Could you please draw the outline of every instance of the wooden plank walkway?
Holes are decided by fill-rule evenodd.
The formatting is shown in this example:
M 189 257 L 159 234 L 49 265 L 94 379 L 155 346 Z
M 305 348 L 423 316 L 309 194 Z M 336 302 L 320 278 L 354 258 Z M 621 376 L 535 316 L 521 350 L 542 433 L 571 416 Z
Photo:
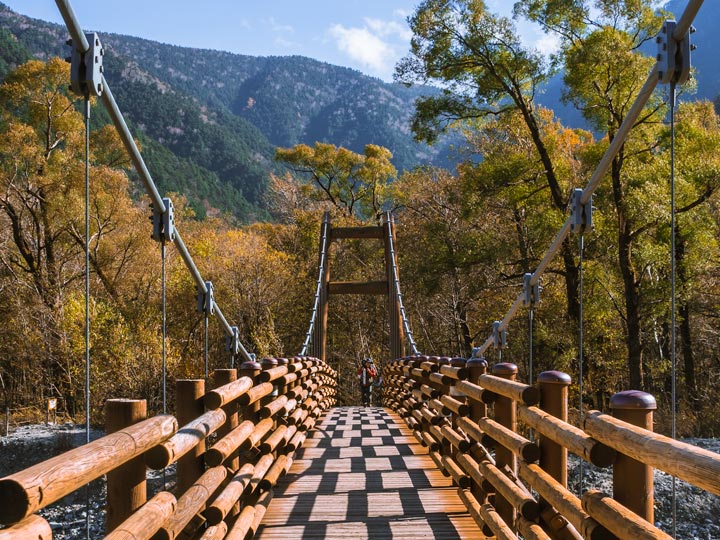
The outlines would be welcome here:
M 439 472 L 428 455 L 399 417 L 389 410 L 377 407 L 340 407 L 326 412 L 299 451 L 288 475 L 279 483 L 256 538 L 260 540 L 313 539 L 371 540 L 400 539 L 479 540 L 485 538 L 462 504 L 452 483 Z

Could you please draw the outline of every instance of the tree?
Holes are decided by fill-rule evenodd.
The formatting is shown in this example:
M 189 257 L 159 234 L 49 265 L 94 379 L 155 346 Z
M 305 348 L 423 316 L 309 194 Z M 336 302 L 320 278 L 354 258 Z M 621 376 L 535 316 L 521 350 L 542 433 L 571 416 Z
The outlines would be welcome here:
M 565 71 L 564 78 L 566 85 L 564 99 L 573 103 L 596 128 L 607 133 L 608 141 L 612 141 L 644 82 L 654 60 L 639 52 L 639 47 L 658 33 L 662 23 L 662 14 L 655 11 L 656 3 L 648 0 L 642 1 L 611 0 L 598 3 L 596 12 L 590 9 L 590 2 L 582 0 L 560 3 L 547 0 L 526 0 L 516 3 L 515 10 L 559 36 L 562 42 L 561 61 Z M 653 137 L 645 138 L 638 136 L 636 131 L 636 135 L 624 143 L 611 164 L 610 177 L 612 188 L 612 200 L 617 218 L 617 237 L 618 263 L 624 286 L 624 313 L 630 385 L 634 388 L 644 388 L 642 301 L 640 289 L 644 273 L 636 264 L 633 252 L 638 236 L 648 231 L 649 223 L 640 215 L 634 220 L 629 210 L 630 177 L 625 169 L 630 161 L 648 151 L 653 144 Z M 650 121 L 660 122 L 662 110 L 662 100 L 655 96 L 636 125 Z
M 84 128 L 82 116 L 68 96 L 69 65 L 56 57 L 46 62 L 30 61 L 12 72 L 0 87 L 0 264 L 0 313 L 4 325 L 13 327 L 2 344 L 4 382 L 11 386 L 18 380 L 28 382 L 23 394 L 41 398 L 48 389 L 64 398 L 70 412 L 76 412 L 75 405 L 82 394 L 83 355 L 84 315 L 83 286 L 85 238 L 84 233 Z M 146 382 L 152 371 L 139 369 L 157 356 L 147 350 L 159 351 L 153 332 L 147 331 L 153 321 L 147 317 L 154 279 L 144 262 L 151 258 L 144 211 L 130 199 L 128 181 L 124 169 L 128 158 L 116 134 L 107 127 L 92 133 L 90 219 L 91 310 L 95 316 L 91 329 L 93 370 L 103 378 L 93 376 L 93 404 L 100 405 L 109 392 L 147 390 Z
M 417 102 L 412 127 L 417 139 L 432 142 L 440 132 L 455 124 L 474 119 L 496 118 L 517 111 L 530 136 L 540 172 L 547 185 L 552 206 L 560 212 L 566 212 L 571 185 L 558 175 L 534 103 L 535 92 L 551 75 L 552 71 L 540 55 L 523 47 L 511 20 L 491 14 L 482 0 L 424 0 L 409 21 L 414 35 L 411 42 L 411 54 L 400 62 L 396 69 L 396 81 L 409 84 L 434 82 L 443 88 L 440 95 L 420 98 Z M 568 317 L 577 322 L 579 312 L 578 289 L 578 269 L 570 243 L 566 241 L 562 247 L 563 269 L 566 285 Z
M 391 162 L 392 154 L 386 148 L 369 144 L 365 146 L 364 155 L 330 144 L 317 142 L 312 148 L 303 144 L 284 149 L 280 148 L 276 150 L 276 159 L 287 164 L 290 169 L 312 183 L 316 188 L 316 196 L 327 200 L 345 215 L 366 219 L 372 218 L 379 220 L 385 199 L 385 193 L 388 183 L 398 174 Z

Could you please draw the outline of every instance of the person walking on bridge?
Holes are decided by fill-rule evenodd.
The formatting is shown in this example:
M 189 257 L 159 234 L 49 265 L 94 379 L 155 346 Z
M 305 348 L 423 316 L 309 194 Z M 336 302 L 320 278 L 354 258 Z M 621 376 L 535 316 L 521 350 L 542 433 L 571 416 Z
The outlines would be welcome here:
M 363 406 L 367 407 L 370 406 L 372 388 L 374 380 L 377 376 L 377 372 L 372 362 L 372 359 L 363 359 L 362 364 L 358 371 L 358 378 L 362 394 L 362 400 Z

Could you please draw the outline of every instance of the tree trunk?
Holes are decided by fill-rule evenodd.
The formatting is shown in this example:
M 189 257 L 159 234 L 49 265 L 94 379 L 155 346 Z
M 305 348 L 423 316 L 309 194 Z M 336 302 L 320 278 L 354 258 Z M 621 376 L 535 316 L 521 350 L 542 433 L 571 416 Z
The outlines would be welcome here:
M 623 281 L 626 313 L 626 343 L 628 351 L 628 364 L 630 389 L 644 390 L 643 363 L 642 350 L 639 282 L 632 258 L 632 227 L 626 213 L 623 187 L 621 183 L 621 163 L 623 153 L 622 149 L 612 163 L 611 173 L 614 199 L 618 222 L 618 261 Z
M 539 155 L 551 193 L 551 203 L 559 210 L 563 212 L 567 210 L 567 199 L 557 178 L 549 152 L 543 140 L 532 108 L 532 104 L 526 101 L 522 96 L 518 95 L 513 97 L 521 112 L 531 135 L 535 147 Z M 562 253 L 565 272 L 564 275 L 566 284 L 567 304 L 567 315 L 576 325 L 579 321 L 579 272 L 569 238 L 562 243 Z
M 681 345 L 683 357 L 686 391 L 690 402 L 694 410 L 699 410 L 701 405 L 698 393 L 695 371 L 695 363 L 691 330 L 689 302 L 683 293 L 688 278 L 685 263 L 685 259 L 687 244 L 685 238 L 681 235 L 679 226 L 677 224 L 675 234 L 675 256 L 677 275 L 680 295 L 678 310 Z

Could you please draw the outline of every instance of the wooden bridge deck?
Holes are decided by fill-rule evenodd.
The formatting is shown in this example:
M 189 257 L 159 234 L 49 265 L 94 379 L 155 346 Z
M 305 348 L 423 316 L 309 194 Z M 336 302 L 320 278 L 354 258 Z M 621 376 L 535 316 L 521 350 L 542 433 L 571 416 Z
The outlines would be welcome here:
M 435 539 L 449 540 L 484 539 L 471 516 L 467 513 L 450 480 L 439 472 L 426 452 L 396 414 L 384 408 L 341 407 L 327 411 L 297 454 L 291 470 L 278 486 L 256 537 L 260 540 L 311 539 Z

